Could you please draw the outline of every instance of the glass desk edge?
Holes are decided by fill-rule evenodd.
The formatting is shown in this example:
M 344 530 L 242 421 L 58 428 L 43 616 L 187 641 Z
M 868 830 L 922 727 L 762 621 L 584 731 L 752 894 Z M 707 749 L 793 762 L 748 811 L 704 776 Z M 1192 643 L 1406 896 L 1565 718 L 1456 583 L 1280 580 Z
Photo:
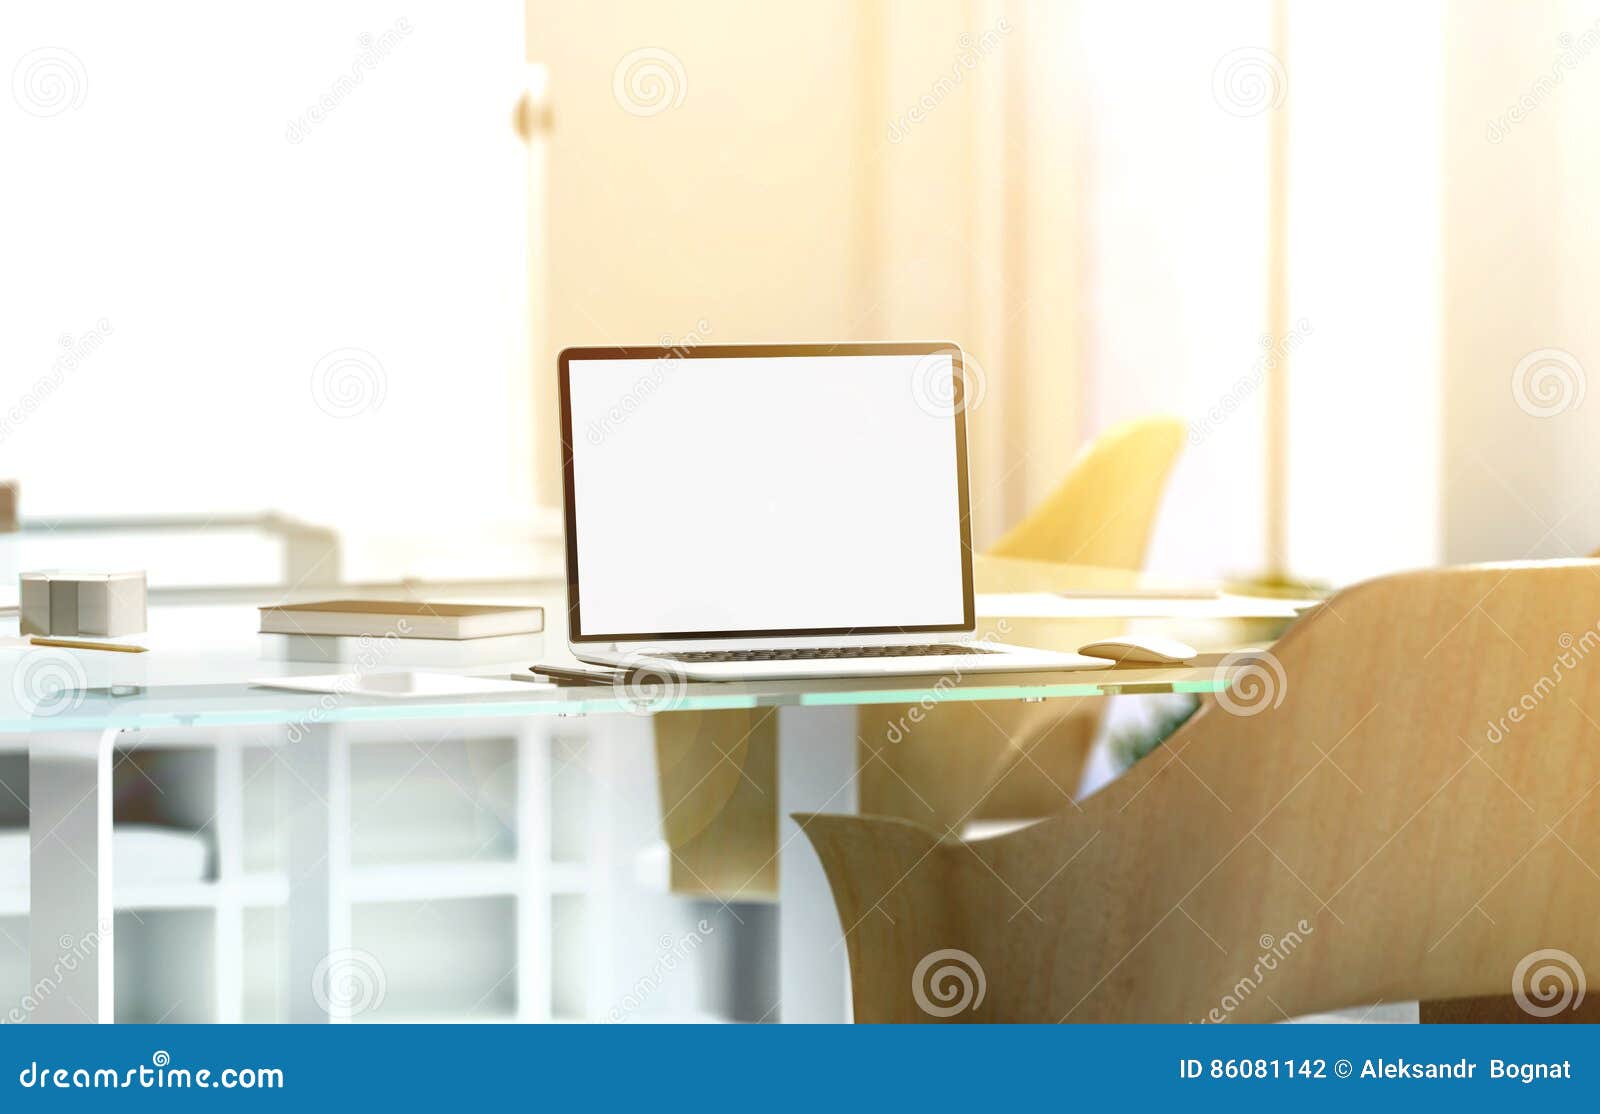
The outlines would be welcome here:
M 578 686 L 531 690 L 528 696 L 380 698 L 282 690 L 243 684 L 148 686 L 123 696 L 93 689 L 75 693 L 50 714 L 31 714 L 14 706 L 0 710 L 0 736 L 168 728 L 315 725 L 366 722 L 604 715 L 648 716 L 675 712 L 782 707 L 857 706 L 1026 701 L 1159 693 L 1211 694 L 1227 688 L 1228 678 L 1210 667 L 1178 667 L 1164 670 L 1138 669 L 1118 678 L 1119 670 L 1094 670 L 1092 678 L 1040 673 L 1025 681 L 965 683 L 938 677 L 919 685 L 860 686 L 840 678 L 823 687 L 803 682 L 756 688 L 741 683 L 693 684 L 654 699 L 616 694 L 609 686 Z

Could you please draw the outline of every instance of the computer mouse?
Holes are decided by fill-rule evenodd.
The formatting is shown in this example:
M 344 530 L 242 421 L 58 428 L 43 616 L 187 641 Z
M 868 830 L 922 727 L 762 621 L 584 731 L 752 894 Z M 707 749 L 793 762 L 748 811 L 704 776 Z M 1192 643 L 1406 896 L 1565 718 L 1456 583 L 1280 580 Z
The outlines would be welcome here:
M 1158 664 L 1182 664 L 1196 657 L 1198 652 L 1189 645 L 1174 639 L 1157 636 L 1126 636 L 1093 642 L 1080 647 L 1079 653 L 1089 656 L 1109 659 L 1121 663 Z

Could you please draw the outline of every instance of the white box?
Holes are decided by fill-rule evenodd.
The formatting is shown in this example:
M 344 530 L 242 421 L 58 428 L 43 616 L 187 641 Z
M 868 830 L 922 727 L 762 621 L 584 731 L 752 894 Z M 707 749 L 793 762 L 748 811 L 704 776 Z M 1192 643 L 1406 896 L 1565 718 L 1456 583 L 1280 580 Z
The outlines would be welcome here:
M 19 611 L 20 629 L 22 635 L 115 637 L 147 630 L 147 592 L 145 572 L 98 573 L 54 570 L 22 574 Z

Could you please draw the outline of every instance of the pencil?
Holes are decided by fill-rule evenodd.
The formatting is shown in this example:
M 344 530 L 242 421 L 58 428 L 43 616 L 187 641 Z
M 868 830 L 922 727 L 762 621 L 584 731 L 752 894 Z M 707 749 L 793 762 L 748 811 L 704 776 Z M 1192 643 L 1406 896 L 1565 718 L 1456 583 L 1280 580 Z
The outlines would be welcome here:
M 38 646 L 109 651 L 127 653 L 146 653 L 148 648 L 134 645 L 39 637 L 35 636 L 30 638 L 31 644 Z

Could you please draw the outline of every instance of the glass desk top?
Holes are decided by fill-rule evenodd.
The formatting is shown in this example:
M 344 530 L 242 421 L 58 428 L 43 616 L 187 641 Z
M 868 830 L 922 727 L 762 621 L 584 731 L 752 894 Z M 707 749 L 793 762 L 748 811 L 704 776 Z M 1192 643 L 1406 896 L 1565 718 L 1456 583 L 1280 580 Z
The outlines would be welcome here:
M 126 640 L 150 647 L 144 655 L 21 647 L 0 649 L 0 735 L 209 726 L 315 724 L 388 720 L 616 714 L 760 707 L 1040 700 L 1140 692 L 1216 692 L 1227 686 L 1216 655 L 1206 655 L 1185 667 L 1130 666 L 1066 672 L 714 683 L 557 686 L 528 682 L 525 688 L 487 694 L 380 697 L 344 692 L 317 693 L 272 689 L 251 682 L 267 678 L 354 673 L 365 676 L 411 670 L 505 679 L 521 674 L 533 663 L 568 660 L 559 602 L 546 598 L 547 619 L 556 621 L 541 635 L 441 646 L 426 642 L 430 660 L 404 640 L 296 639 L 256 633 L 256 609 L 246 606 L 151 607 L 149 634 Z M 15 636 L 16 619 L 0 619 L 0 635 Z

